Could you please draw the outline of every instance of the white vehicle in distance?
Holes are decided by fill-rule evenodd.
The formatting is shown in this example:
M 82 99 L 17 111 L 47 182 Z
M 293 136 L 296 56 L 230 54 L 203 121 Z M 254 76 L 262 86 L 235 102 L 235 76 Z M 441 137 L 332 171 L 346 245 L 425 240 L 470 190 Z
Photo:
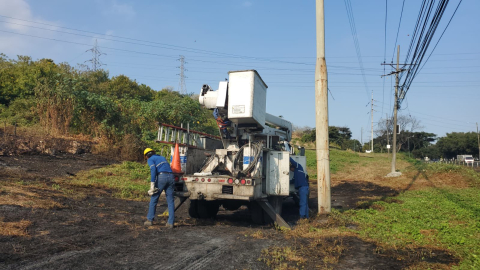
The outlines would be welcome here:
M 474 158 L 472 157 L 465 157 L 464 161 L 465 161 L 466 164 L 473 164 L 474 162 Z

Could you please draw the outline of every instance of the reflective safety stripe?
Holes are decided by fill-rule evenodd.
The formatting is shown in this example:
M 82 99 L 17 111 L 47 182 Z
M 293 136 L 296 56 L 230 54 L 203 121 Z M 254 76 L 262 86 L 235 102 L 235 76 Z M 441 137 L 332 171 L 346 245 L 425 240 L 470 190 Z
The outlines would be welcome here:
M 165 162 L 162 162 L 156 165 L 156 167 L 157 167 L 163 164 L 168 163 L 164 161 Z M 152 166 L 153 166 L 153 165 L 152 164 Z

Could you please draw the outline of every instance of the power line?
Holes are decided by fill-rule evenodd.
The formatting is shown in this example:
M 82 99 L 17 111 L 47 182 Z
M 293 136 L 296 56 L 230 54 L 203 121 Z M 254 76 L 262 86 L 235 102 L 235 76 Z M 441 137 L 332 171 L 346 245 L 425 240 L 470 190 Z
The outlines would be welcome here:
M 434 47 L 427 58 L 427 59 L 420 69 L 419 72 L 421 71 L 432 55 L 436 48 L 442 38 L 444 34 L 451 22 L 460 5 L 462 1 L 463 0 L 460 0 L 448 23 L 437 41 Z
M 433 15 L 431 15 L 436 1 L 435 0 L 431 0 L 427 4 L 427 0 L 423 0 L 414 30 L 412 38 L 405 62 L 409 62 L 411 67 L 406 74 L 401 88 L 399 99 L 399 103 L 402 102 L 414 79 L 417 75 L 420 69 L 423 59 L 436 31 L 437 28 L 449 2 L 449 0 L 440 0 L 437 5 Z M 451 20 L 455 14 L 461 2 L 460 1 L 452 16 Z M 410 58 L 410 55 L 413 51 L 413 54 Z M 413 49 L 416 43 L 415 50 Z M 447 28 L 450 22 L 449 22 L 446 28 Z
M 368 98 L 368 86 L 366 78 L 364 75 L 364 70 L 360 48 L 357 33 L 355 22 L 353 14 L 353 11 L 350 0 L 344 0 L 345 5 L 350 26 L 352 36 L 354 43 L 355 48 L 360 69 L 363 78 L 365 89 Z
M 248 59 L 264 61 L 271 62 L 275 62 L 291 64 L 306 65 L 316 65 L 313 63 L 293 62 L 289 61 L 273 60 L 268 58 L 256 57 L 245 56 L 199 49 L 175 45 L 144 40 L 112 35 L 105 34 L 65 27 L 58 26 L 50 24 L 32 21 L 10 17 L 8 16 L 0 15 L 0 17 L 10 18 L 11 19 L 44 25 L 64 29 L 108 37 L 118 38 L 126 40 L 118 40 L 94 36 L 84 35 L 82 34 L 69 32 L 53 29 L 44 28 L 36 26 L 28 25 L 5 21 L 0 21 L 4 23 L 17 25 L 50 31 L 74 35 L 87 37 L 92 38 L 96 38 L 106 40 L 131 44 L 153 47 L 188 52 L 211 55 L 221 56 L 223 57 L 228 56 L 233 58 Z M 124 41 L 129 40 L 131 41 Z M 144 43 L 137 43 L 142 42 Z
M 393 59 L 395 55 L 395 53 L 397 46 L 398 37 L 401 24 L 403 13 L 404 6 L 405 2 L 405 0 L 403 0 L 402 7 L 400 15 L 399 23 L 398 25 L 396 38 L 392 57 L 392 61 L 393 63 Z

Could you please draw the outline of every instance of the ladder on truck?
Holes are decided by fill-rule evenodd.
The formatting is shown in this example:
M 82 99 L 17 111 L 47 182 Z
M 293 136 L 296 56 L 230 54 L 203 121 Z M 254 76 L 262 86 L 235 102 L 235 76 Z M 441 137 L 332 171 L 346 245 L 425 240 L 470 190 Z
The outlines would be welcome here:
M 202 141 L 202 137 L 206 137 L 211 139 L 220 140 L 222 139 L 220 137 L 201 132 L 195 131 L 189 129 L 189 124 L 187 124 L 187 129 L 183 128 L 183 123 L 181 127 L 165 124 L 159 124 L 157 138 L 156 142 L 165 144 L 169 144 L 173 145 L 177 143 L 180 146 L 186 146 L 190 148 L 203 148 Z

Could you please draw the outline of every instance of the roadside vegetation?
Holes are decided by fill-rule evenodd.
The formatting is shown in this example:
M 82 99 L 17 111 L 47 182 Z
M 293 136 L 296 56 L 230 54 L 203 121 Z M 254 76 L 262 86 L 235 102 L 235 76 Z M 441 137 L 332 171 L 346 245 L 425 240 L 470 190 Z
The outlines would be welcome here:
M 390 160 L 386 154 L 364 154 L 335 150 L 331 150 L 332 193 L 341 192 L 335 187 L 344 187 L 345 183 L 358 183 L 358 190 L 350 190 L 353 207 L 345 208 L 332 201 L 332 213 L 327 216 L 317 216 L 301 222 L 292 230 L 285 231 L 284 236 L 289 241 L 288 245 L 265 250 L 261 260 L 276 269 L 307 268 L 312 266 L 311 258 L 315 253 L 318 258 L 313 265 L 319 265 L 326 268 L 335 268 L 339 259 L 346 251 L 363 247 L 372 254 L 366 256 L 383 256 L 388 268 L 388 258 L 408 269 L 480 269 L 480 190 L 480 173 L 470 168 L 448 164 L 433 163 L 427 164 L 400 154 L 396 167 L 404 174 L 396 179 L 383 177 L 390 171 Z M 314 150 L 306 151 L 308 172 L 316 171 Z M 370 192 L 375 189 L 380 191 L 386 188 L 393 190 L 393 195 L 385 196 L 381 192 L 372 197 Z
M 56 179 L 53 185 L 57 185 L 60 187 L 64 184 L 71 186 L 102 189 L 110 191 L 112 196 L 117 198 L 133 200 L 147 200 L 150 198 L 146 196 L 146 191 L 149 187 L 150 173 L 148 166 L 143 163 L 126 161 L 120 164 L 116 164 L 101 168 L 87 171 L 81 171 L 75 176 L 66 178 Z
M 211 112 L 201 107 L 194 94 L 182 95 L 167 86 L 163 89 L 155 90 L 144 84 L 140 84 L 124 75 L 110 77 L 108 71 L 102 70 L 91 71 L 83 65 L 76 68 L 64 63 L 56 63 L 49 59 L 32 60 L 29 56 L 20 56 L 16 59 L 11 59 L 0 53 L 0 123 L 2 128 L 7 127 L 10 135 L 14 134 L 14 129 L 31 129 L 33 133 L 43 133 L 47 136 L 64 138 L 74 136 L 83 136 L 83 140 L 91 140 L 94 144 L 94 152 L 114 154 L 124 160 L 133 160 L 142 159 L 140 149 L 155 139 L 159 123 L 178 125 L 190 123 L 190 129 L 211 133 L 218 133 L 215 121 L 211 116 Z M 5 137 L 0 144 L 0 151 L 15 143 L 13 136 Z

